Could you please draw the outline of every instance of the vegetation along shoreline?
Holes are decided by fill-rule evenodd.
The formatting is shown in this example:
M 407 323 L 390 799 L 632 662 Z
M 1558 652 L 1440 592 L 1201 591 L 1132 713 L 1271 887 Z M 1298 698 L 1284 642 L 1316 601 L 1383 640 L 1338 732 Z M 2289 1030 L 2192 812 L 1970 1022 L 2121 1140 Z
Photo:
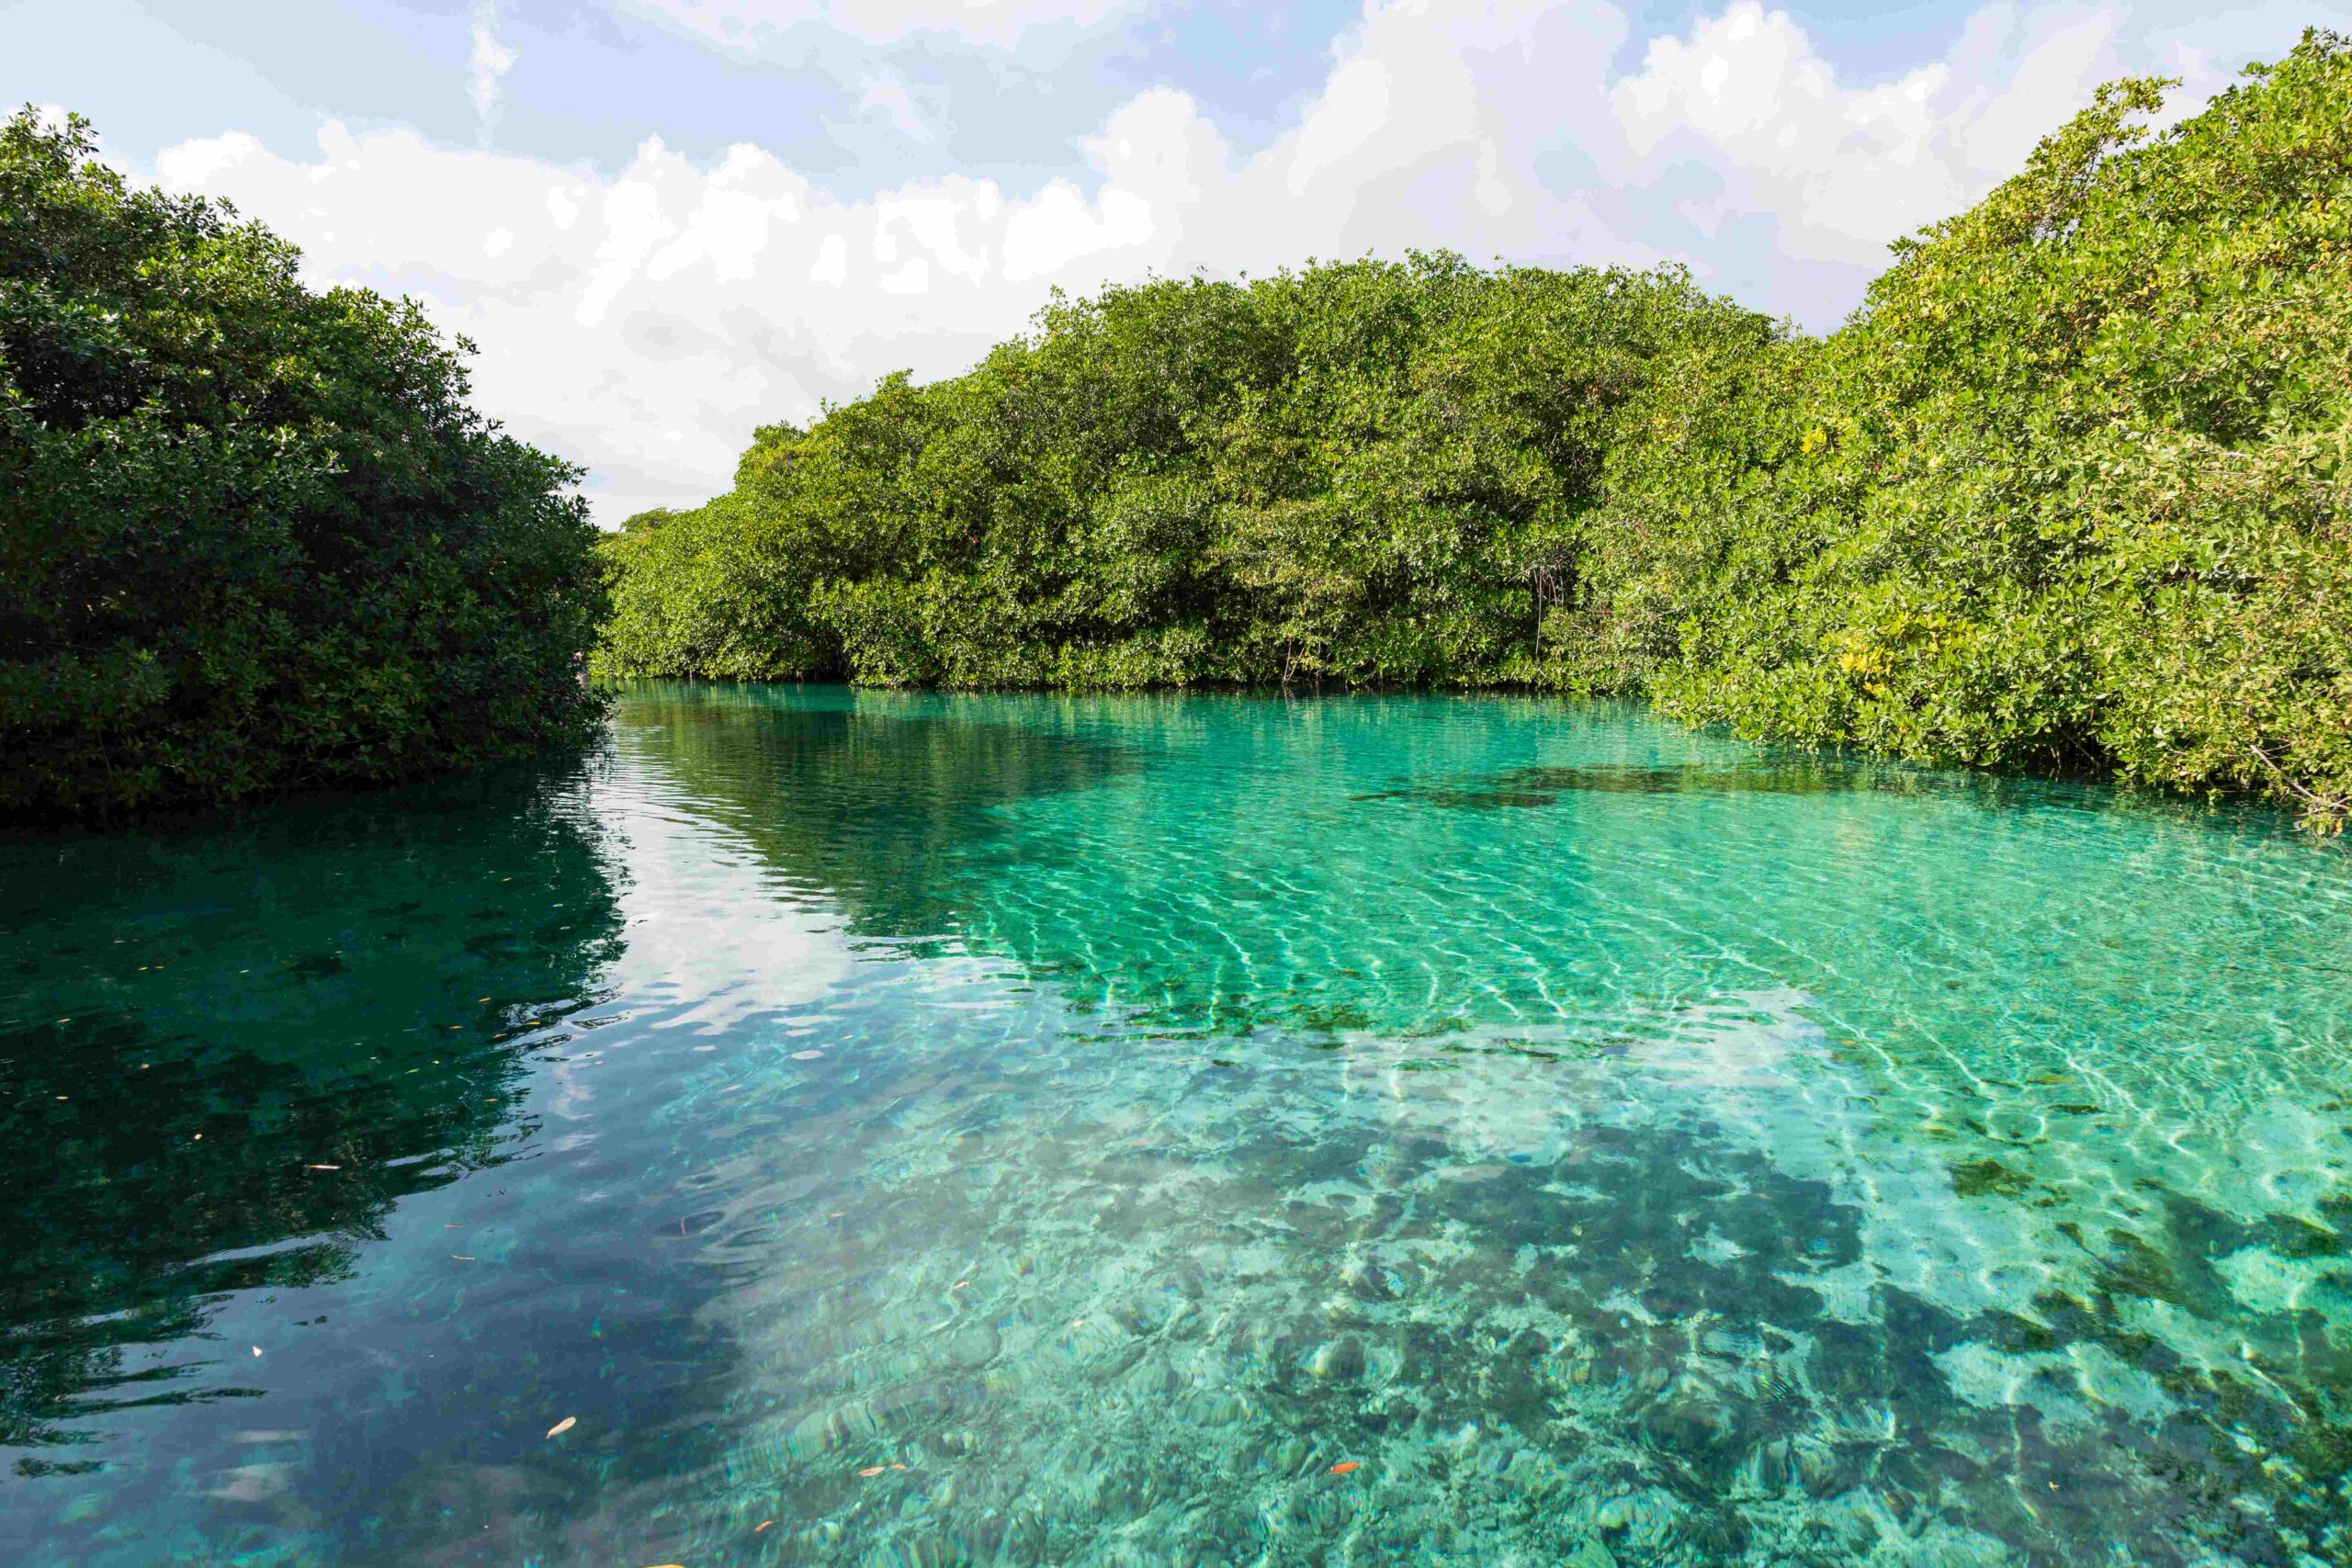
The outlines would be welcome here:
M 2114 83 L 1978 206 L 1906 240 L 1845 327 L 1815 339 L 1704 291 L 1682 270 L 1481 268 L 1447 254 L 1316 265 L 1243 282 L 1170 278 L 1053 302 L 967 374 L 921 387 L 900 375 L 808 425 L 762 428 L 725 494 L 693 511 L 644 513 L 600 540 L 568 490 L 575 474 L 467 410 L 462 363 L 412 307 L 297 283 L 292 248 L 207 203 L 130 190 L 96 162 L 85 132 L 17 118 L 0 144 L 0 536 L 9 595 L 0 620 L 0 811 L 67 818 L 387 778 L 579 742 L 602 712 L 574 673 L 582 652 L 599 675 L 1069 690 L 1297 685 L 1526 690 L 1628 697 L 1754 740 L 1848 748 L 1923 764 L 2084 772 L 2188 793 L 2267 795 L 2330 831 L 2352 812 L 2352 42 L 2318 30 L 2191 118 L 2154 131 L 2165 83 Z

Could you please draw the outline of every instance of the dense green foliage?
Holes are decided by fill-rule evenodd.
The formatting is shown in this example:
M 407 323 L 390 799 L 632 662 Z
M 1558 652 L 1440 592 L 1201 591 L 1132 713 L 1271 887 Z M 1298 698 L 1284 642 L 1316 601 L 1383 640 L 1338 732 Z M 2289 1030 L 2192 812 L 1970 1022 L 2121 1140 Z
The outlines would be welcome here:
M 607 544 L 616 604 L 601 661 L 613 673 L 1069 687 L 1316 681 L 1645 693 L 1677 715 L 1763 739 L 1858 746 L 1924 762 L 2088 767 L 2181 787 L 2271 790 L 2338 824 L 2352 793 L 2352 51 L 2318 33 L 2190 120 L 2156 138 L 2133 128 L 2162 84 L 2117 84 L 1975 209 L 1906 241 L 1850 324 L 1825 341 L 1793 336 L 1668 273 L 1478 271 L 1447 256 L 1320 267 L 1244 285 L 1174 280 L 1055 305 L 968 375 L 922 388 L 899 377 L 807 429 L 763 429 L 727 495 L 693 513 L 648 514 Z
M 1671 713 L 1759 737 L 1856 744 L 1914 760 L 2000 765 L 2089 763 L 2133 779 L 2189 787 L 2267 788 L 2299 802 L 2317 823 L 2340 827 L 2352 798 L 2352 55 L 2342 39 L 2319 36 L 2163 138 L 2143 139 L 2128 118 L 2159 105 L 2161 83 L 2113 85 L 1980 207 L 1904 244 L 1853 322 L 1824 344 L 1793 346 L 1733 394 L 1694 379 L 1672 412 L 1689 434 L 1623 454 L 1609 558 L 1590 602 L 1603 621 L 1674 626 L 1673 653 L 1652 667 L 1647 685 Z
M 300 282 L 294 248 L 220 204 L 132 188 L 96 161 L 86 126 L 46 127 L 28 110 L 0 128 L 0 813 L 11 817 L 97 816 L 149 805 L 210 803 L 312 785 L 374 782 L 530 751 L 584 734 L 601 708 L 576 671 L 604 608 L 592 531 L 566 464 L 503 436 L 466 406 L 465 344 L 446 346 L 415 307 L 350 288 L 314 293 Z
M 617 599 L 607 659 L 616 671 L 758 678 L 843 674 L 863 682 L 1108 686 L 1290 680 L 1475 684 L 1542 680 L 1536 611 L 1565 591 L 1610 450 L 1622 443 L 1662 359 L 1734 355 L 1773 341 L 1763 319 L 1701 295 L 1679 276 L 1475 270 L 1450 257 L 1320 268 L 1244 286 L 1194 280 L 1109 290 L 1097 300 L 1051 306 L 1033 340 L 1002 346 L 968 376 L 918 389 L 900 377 L 808 430 L 763 429 L 729 495 L 698 513 L 637 519 L 611 546 Z

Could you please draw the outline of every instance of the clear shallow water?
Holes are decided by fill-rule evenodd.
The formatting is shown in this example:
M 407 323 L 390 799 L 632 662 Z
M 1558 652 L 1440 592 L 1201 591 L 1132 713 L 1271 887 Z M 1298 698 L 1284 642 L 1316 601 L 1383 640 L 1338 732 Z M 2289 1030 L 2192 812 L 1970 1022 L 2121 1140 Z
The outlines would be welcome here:
M 0 844 L 0 1555 L 30 1563 L 1038 1564 L 2334 1563 L 2352 1561 L 2352 859 L 2268 818 L 2130 806 L 2101 792 L 1771 757 L 1608 707 L 1477 699 L 1044 699 L 646 687 L 592 766 L 274 811 L 208 830 Z

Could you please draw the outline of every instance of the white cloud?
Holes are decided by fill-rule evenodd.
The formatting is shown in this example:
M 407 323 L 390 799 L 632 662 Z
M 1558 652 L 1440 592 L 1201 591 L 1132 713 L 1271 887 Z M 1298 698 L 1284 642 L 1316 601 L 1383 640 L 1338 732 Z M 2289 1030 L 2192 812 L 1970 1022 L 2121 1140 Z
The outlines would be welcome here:
M 2017 168 L 2034 142 L 2086 100 L 2114 64 L 2111 49 L 2121 20 L 2113 11 L 2047 14 L 2022 22 L 2006 10 L 1980 12 L 1953 59 L 1926 62 L 1880 85 L 1846 86 L 1787 12 L 1768 12 L 1754 0 L 1739 0 L 1719 17 L 1700 18 L 1687 38 L 1664 38 L 1650 44 L 1641 73 L 1616 85 L 1611 97 L 1636 160 L 1698 159 L 1725 178 L 1714 211 L 1769 212 L 1779 218 L 1782 251 L 1797 258 L 1875 265 L 1890 239 L 1960 210 Z
M 1285 184 L 1294 194 L 1303 194 L 1317 175 L 1369 145 L 1391 117 L 1390 73 L 1378 57 L 1362 56 L 1345 62 L 1334 73 L 1296 136 L 1285 174 Z
M 469 70 L 470 98 L 485 138 L 495 127 L 502 94 L 503 79 L 517 63 L 517 53 L 496 36 L 499 20 L 494 0 L 477 0 L 473 13 Z
M 841 234 L 827 234 L 818 244 L 816 258 L 808 273 L 809 280 L 820 284 L 838 285 L 846 280 L 848 268 L 848 251 L 845 240 Z
M 1191 96 L 1164 87 L 1138 95 L 1077 143 L 1086 170 L 1025 191 L 949 175 L 843 201 L 751 144 L 700 164 L 652 140 L 610 175 L 488 151 L 435 147 L 406 130 L 355 136 L 330 123 L 313 157 L 284 158 L 238 133 L 170 148 L 156 165 L 165 184 L 226 194 L 305 246 L 313 275 L 416 294 L 444 326 L 478 340 L 477 400 L 524 436 L 592 466 L 607 521 L 644 505 L 690 503 L 723 487 L 752 426 L 861 394 L 887 371 L 950 375 L 1020 328 L 1055 285 L 1080 293 L 1151 273 L 1262 273 L 1306 260 L 1449 246 L 1479 260 L 1644 265 L 1679 256 L 1742 282 L 1748 302 L 1826 327 L 1852 307 L 1892 238 L 1972 203 L 2107 77 L 2185 58 L 2158 37 L 2126 46 L 2111 11 L 1986 9 L 1946 52 L 1871 84 L 1844 81 L 1792 19 L 1744 0 L 1648 47 L 1635 71 L 1612 74 L 1628 23 L 1598 0 L 1375 0 L 1338 45 L 1325 85 L 1268 146 L 1239 157 Z
M 893 43 L 924 33 L 949 35 L 970 42 L 1003 48 L 1014 46 L 1033 28 L 1095 25 L 1128 7 L 1136 0 L 638 0 L 640 6 L 730 51 L 748 51 L 791 28 L 814 23 L 872 43 Z

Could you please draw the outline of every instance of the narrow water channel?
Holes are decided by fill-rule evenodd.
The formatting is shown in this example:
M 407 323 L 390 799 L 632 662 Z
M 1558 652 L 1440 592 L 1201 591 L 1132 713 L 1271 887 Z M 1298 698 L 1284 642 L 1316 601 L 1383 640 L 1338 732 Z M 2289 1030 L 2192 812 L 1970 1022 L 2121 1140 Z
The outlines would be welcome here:
M 1758 751 L 1613 706 L 1483 698 L 1037 698 L 642 686 L 594 760 L 169 830 L 0 843 L 0 1559 L 29 1564 L 2301 1564 L 2352 1561 L 2352 862 L 2266 811 L 2209 812 L 2083 785 L 1973 778 Z

